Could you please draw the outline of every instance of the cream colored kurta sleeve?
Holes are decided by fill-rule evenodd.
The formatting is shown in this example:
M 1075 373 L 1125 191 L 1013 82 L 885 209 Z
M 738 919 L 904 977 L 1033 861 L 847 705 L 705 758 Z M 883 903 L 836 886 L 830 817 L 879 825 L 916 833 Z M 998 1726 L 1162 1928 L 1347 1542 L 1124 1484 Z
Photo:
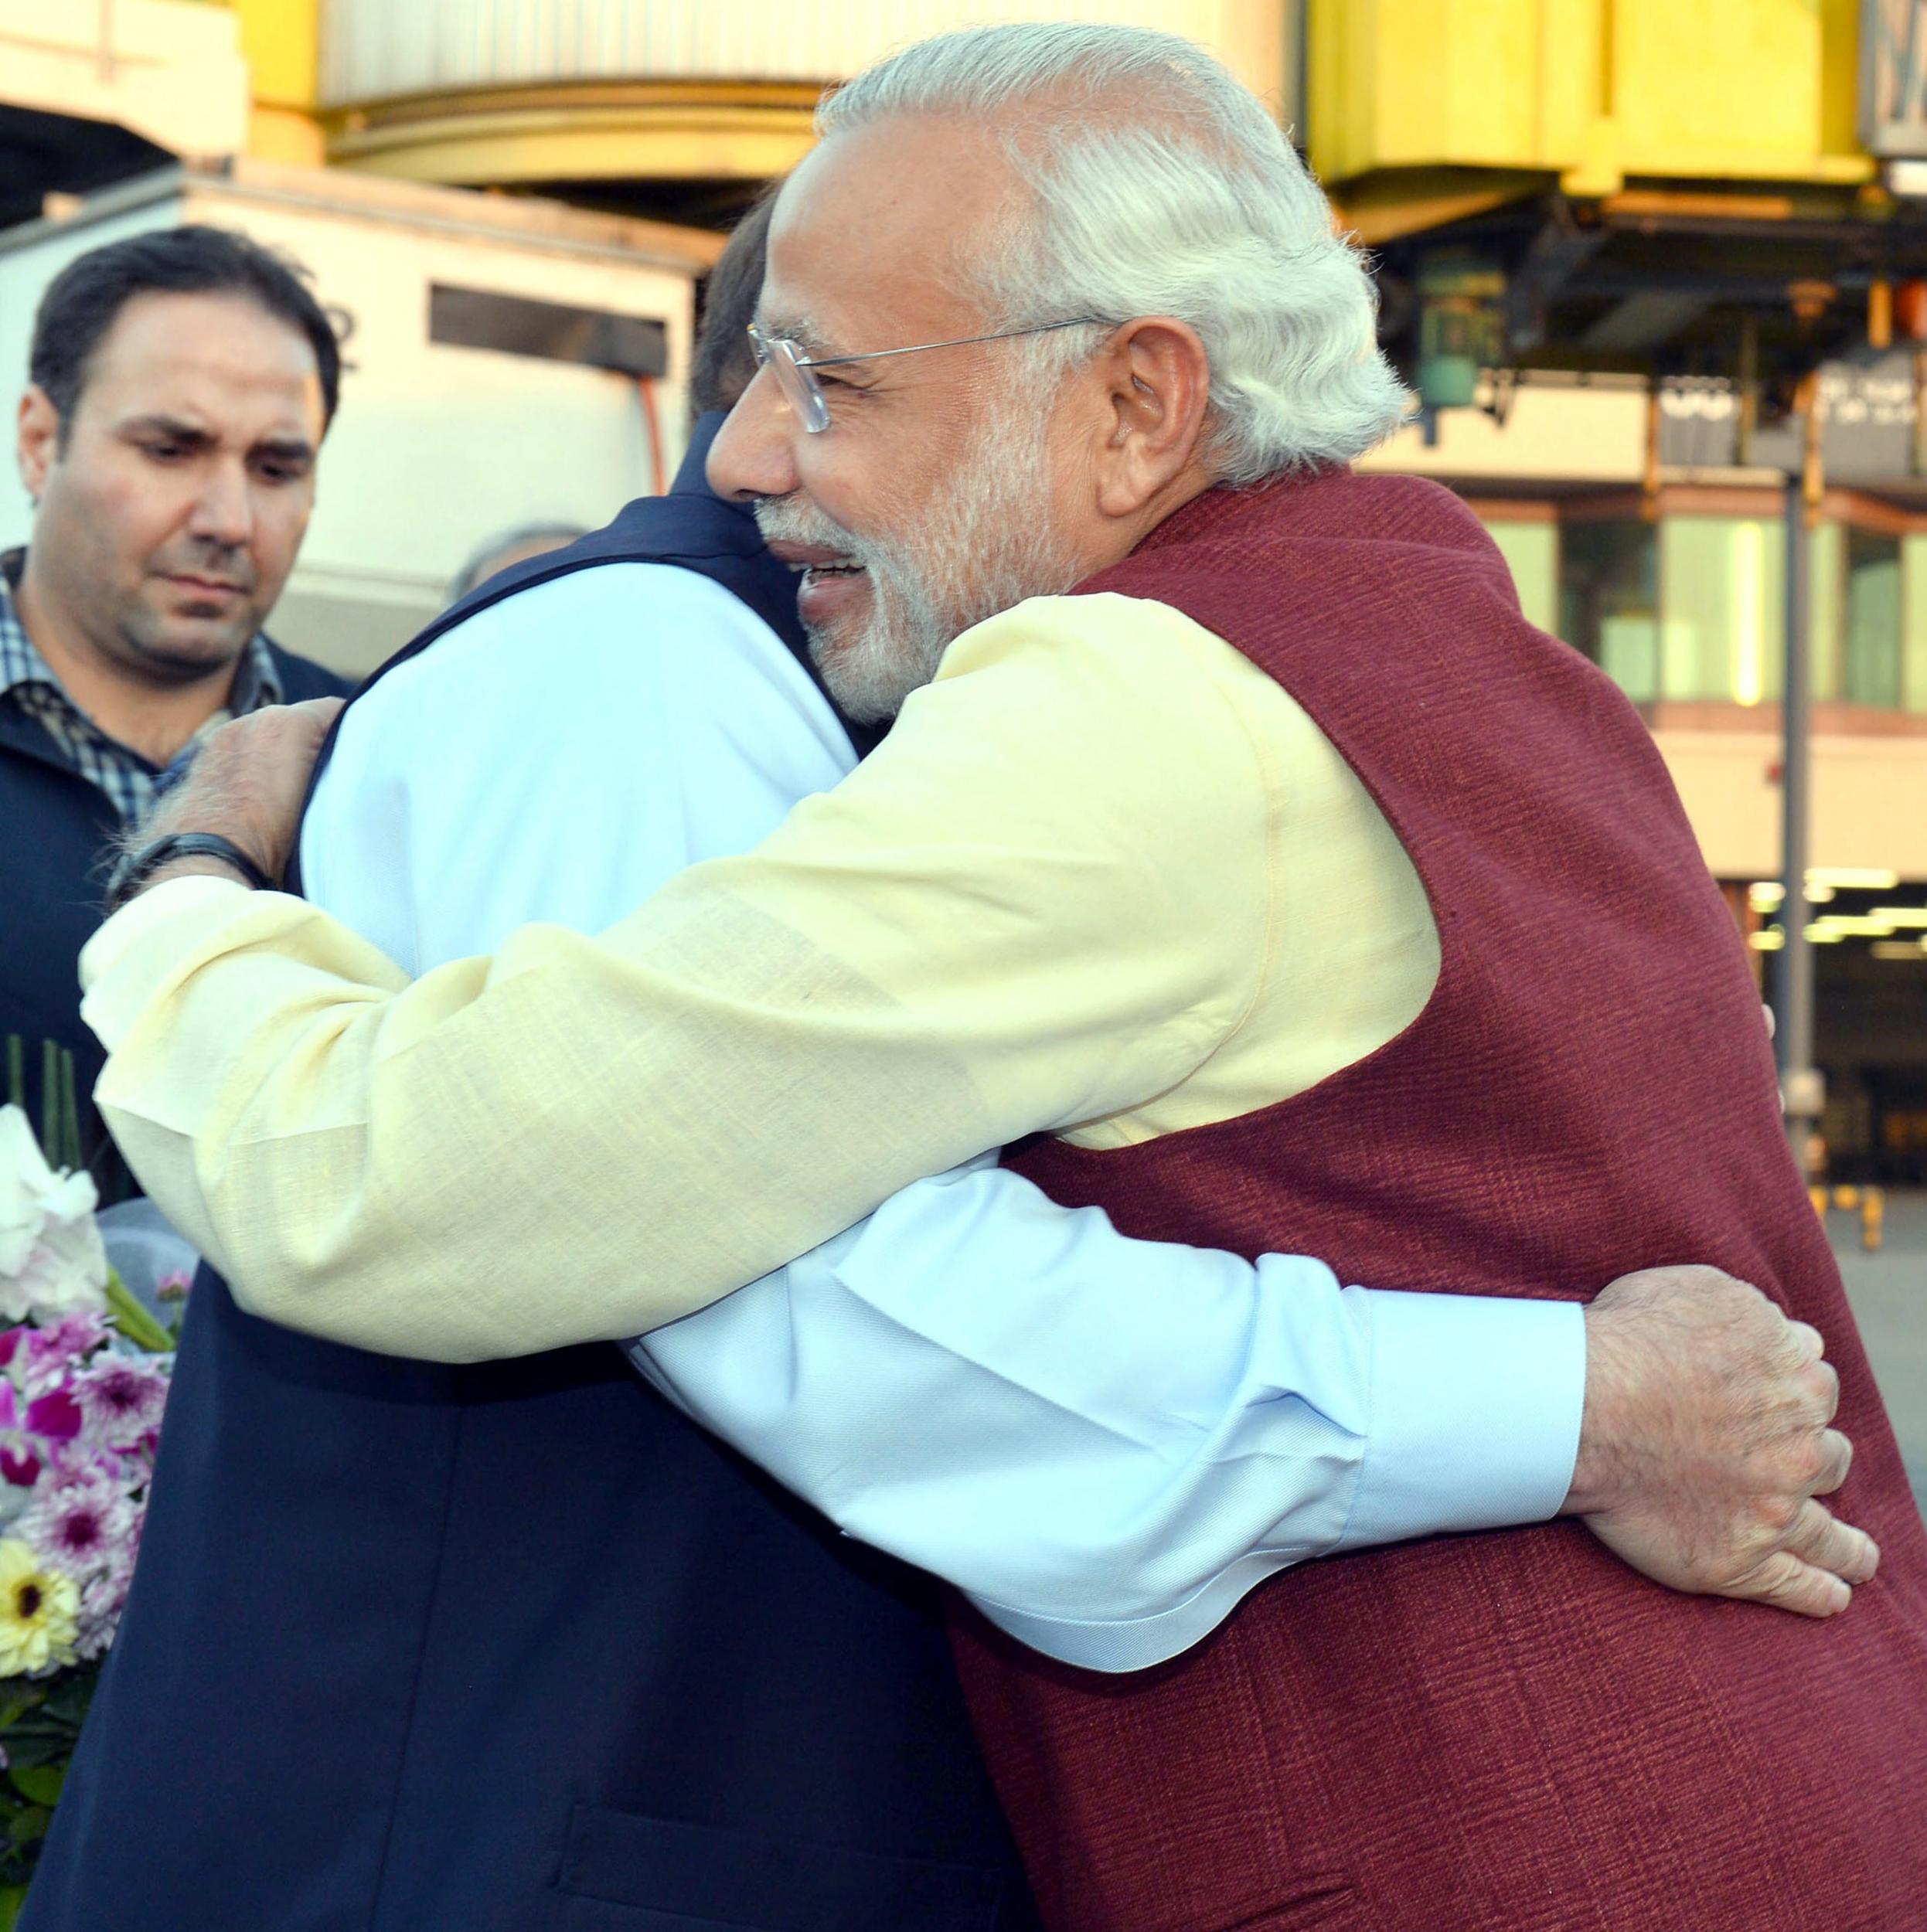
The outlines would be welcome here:
M 160 886 L 107 923 L 83 956 L 87 1017 L 111 1051 L 97 1098 L 130 1163 L 161 1206 L 223 1271 L 243 1305 L 289 1325 L 367 1348 L 431 1359 L 478 1359 L 647 1331 L 762 1275 L 868 1213 L 901 1185 L 1033 1130 L 1067 1127 L 1140 1104 L 1186 1080 L 1234 1033 L 1255 1000 L 1269 947 L 1269 797 L 1234 687 L 1256 674 L 1230 648 L 1163 605 L 1099 596 L 1033 600 L 967 633 L 873 756 L 834 791 L 806 801 L 754 853 L 698 866 L 600 937 L 532 926 L 492 958 L 455 962 L 413 981 L 345 927 L 298 900 L 203 878 Z

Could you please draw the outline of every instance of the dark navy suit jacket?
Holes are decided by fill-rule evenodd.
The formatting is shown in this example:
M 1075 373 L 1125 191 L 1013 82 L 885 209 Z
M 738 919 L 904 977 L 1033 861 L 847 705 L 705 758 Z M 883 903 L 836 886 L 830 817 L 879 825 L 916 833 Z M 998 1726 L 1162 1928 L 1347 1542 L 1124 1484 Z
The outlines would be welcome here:
M 206 1269 L 193 1289 L 134 1590 L 22 1923 L 22 1932 L 1009 1932 L 1034 1925 L 1027 1893 L 965 1721 L 931 1584 L 844 1538 L 670 1410 L 607 1344 L 475 1367 L 386 1359 L 297 1335 L 244 1315 Z M 790 577 L 763 553 L 752 519 L 706 491 L 700 464 L 716 422 L 708 418 L 670 496 L 632 503 L 608 530 L 493 579 L 409 648 L 420 649 L 470 611 L 565 571 L 630 560 L 676 563 L 723 583 L 802 652 Z

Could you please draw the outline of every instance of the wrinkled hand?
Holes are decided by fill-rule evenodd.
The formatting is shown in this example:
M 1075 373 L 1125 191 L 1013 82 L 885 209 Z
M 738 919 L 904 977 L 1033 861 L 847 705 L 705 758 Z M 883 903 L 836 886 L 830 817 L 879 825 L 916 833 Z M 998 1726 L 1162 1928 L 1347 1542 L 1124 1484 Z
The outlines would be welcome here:
M 1713 1268 L 1681 1266 L 1646 1270 L 1613 1282 L 1587 1308 L 1588 1374 L 1580 1455 L 1565 1513 L 1580 1515 L 1605 1545 L 1643 1573 L 1679 1590 L 1755 1600 L 1811 1617 L 1830 1617 L 1848 1607 L 1853 1587 L 1874 1576 L 1880 1552 L 1865 1532 L 1837 1520 L 1816 1497 L 1832 1494 L 1846 1479 L 1852 1455 L 1848 1439 L 1832 1427 L 1839 1387 L 1816 1330 L 1789 1319 L 1758 1291 Z
M 221 726 L 201 746 L 185 778 L 166 794 L 128 842 L 138 848 L 169 833 L 196 832 L 220 834 L 239 846 L 277 881 L 285 872 L 312 770 L 323 740 L 344 700 L 325 698 L 264 708 Z M 150 883 L 190 869 L 220 869 L 218 862 L 189 859 L 161 869 Z

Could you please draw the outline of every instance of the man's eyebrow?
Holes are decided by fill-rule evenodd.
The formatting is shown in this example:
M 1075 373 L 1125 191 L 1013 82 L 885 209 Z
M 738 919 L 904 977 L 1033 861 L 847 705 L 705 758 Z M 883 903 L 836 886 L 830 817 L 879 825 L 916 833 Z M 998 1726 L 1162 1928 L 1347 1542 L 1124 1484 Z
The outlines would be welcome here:
M 820 358 L 839 353 L 829 342 L 818 325 L 808 315 L 779 315 L 758 323 L 759 332 L 766 337 L 782 338 L 794 342 L 808 358 Z
M 121 426 L 122 434 L 160 434 L 171 440 L 199 447 L 216 440 L 212 433 L 199 426 L 160 412 L 129 419 Z
M 192 448 L 206 448 L 219 440 L 214 433 L 197 424 L 158 412 L 127 420 L 121 427 L 121 434 L 131 436 L 156 435 Z M 258 439 L 250 447 L 250 454 L 264 455 L 287 461 L 312 461 L 316 453 L 314 444 L 300 435 L 271 435 Z

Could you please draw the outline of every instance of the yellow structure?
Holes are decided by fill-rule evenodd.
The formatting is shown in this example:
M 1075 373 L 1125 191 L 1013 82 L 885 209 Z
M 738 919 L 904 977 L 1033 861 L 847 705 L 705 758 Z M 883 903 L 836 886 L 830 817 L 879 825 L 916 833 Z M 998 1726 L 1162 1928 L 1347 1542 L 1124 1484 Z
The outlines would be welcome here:
M 1308 125 L 1312 162 L 1369 241 L 1554 187 L 1574 196 L 1612 196 L 1636 176 L 1705 182 L 1853 185 L 1871 180 L 1876 168 L 1856 139 L 1861 50 L 1859 0 L 1310 0 Z
M 250 70 L 252 103 L 248 141 L 249 151 L 257 159 L 309 166 L 320 166 L 325 160 L 325 146 L 317 112 L 322 0 L 214 0 L 214 4 L 229 4 L 239 19 L 243 51 Z

